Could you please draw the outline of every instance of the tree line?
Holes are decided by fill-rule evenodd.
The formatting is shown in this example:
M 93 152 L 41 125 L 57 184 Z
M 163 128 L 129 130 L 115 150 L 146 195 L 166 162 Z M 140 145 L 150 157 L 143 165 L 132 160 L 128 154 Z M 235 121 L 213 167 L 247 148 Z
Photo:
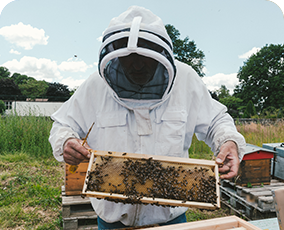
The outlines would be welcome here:
M 284 110 L 284 44 L 267 44 L 256 53 L 249 57 L 240 68 L 236 77 L 239 79 L 239 84 L 235 87 L 233 95 L 229 94 L 225 86 L 223 86 L 216 92 L 218 97 L 219 101 L 227 106 L 230 114 L 236 118 L 244 117 L 242 118 L 280 118 L 284 117 L 283 108 Z
M 36 98 L 45 98 L 49 101 L 65 101 L 69 99 L 73 92 L 68 89 L 68 86 L 57 82 L 49 83 L 43 80 L 39 80 L 39 81 L 32 77 L 18 73 L 11 74 L 6 67 L 0 66 L 0 100 L 13 100 L 24 101 L 28 98 L 29 100 L 33 100 Z
M 233 118 L 280 118 L 284 116 L 284 44 L 267 44 L 256 53 L 249 57 L 243 64 L 238 71 L 237 76 L 239 83 L 235 88 L 232 96 L 224 84 L 221 88 L 213 92 L 209 91 L 212 97 L 228 107 L 228 111 Z M 31 77 L 17 73 L 11 75 L 8 69 L 4 67 L 0 67 L 0 99 L 21 100 L 25 100 L 29 98 L 33 99 L 39 97 L 46 98 L 50 101 L 65 101 L 73 94 L 75 90 L 69 91 L 68 86 L 58 83 L 48 83 L 45 81 L 38 81 Z M 175 58 L 192 66 L 199 75 L 201 77 L 205 76 L 204 69 L 205 56 L 202 50 L 198 49 L 195 42 L 188 37 L 180 38 L 180 33 L 173 25 L 167 24 L 166 29 L 173 43 L 173 50 Z
M 209 91 L 212 97 L 228 107 L 228 111 L 233 118 L 283 118 L 284 116 L 284 44 L 267 44 L 259 50 L 259 52 L 250 56 L 239 69 L 237 76 L 239 83 L 235 88 L 232 96 L 224 84 L 221 88 L 213 92 Z M 173 42 L 175 58 L 192 66 L 202 78 L 205 74 L 203 73 L 205 56 L 203 52 L 197 48 L 194 41 L 190 41 L 188 37 L 181 39 L 180 37 L 180 33 L 173 25 L 166 25 L 167 31 Z

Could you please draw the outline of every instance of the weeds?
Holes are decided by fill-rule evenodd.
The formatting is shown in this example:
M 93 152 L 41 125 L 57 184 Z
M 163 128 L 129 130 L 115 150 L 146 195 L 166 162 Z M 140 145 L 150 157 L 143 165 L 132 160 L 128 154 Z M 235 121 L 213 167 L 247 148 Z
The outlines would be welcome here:
M 64 183 L 64 172 L 63 165 L 55 160 L 52 155 L 52 151 L 48 139 L 52 123 L 49 118 L 28 116 L 24 117 L 14 116 L 0 117 L 0 223 L 1 229 L 62 229 L 61 202 L 61 187 Z M 283 142 L 284 136 L 284 122 L 275 125 L 265 126 L 259 124 L 241 125 L 237 126 L 238 131 L 243 134 L 248 143 L 260 146 L 264 143 L 274 143 Z M 213 159 L 213 154 L 210 149 L 204 142 L 200 141 L 194 135 L 189 153 L 190 158 L 209 159 Z M 223 209 L 216 211 L 208 211 L 196 209 L 189 209 L 187 213 L 187 220 L 192 221 L 225 216 L 229 214 Z
M 48 118 L 43 117 L 27 116 L 23 117 L 10 115 L 5 117 L 0 117 L 0 155 L 4 152 L 12 153 L 17 152 L 22 152 L 26 153 L 30 156 L 41 157 L 48 157 L 52 156 L 52 152 L 51 147 L 48 140 L 49 133 L 52 125 L 52 121 Z
M 245 138 L 247 143 L 255 145 L 261 147 L 263 143 L 280 143 L 284 142 L 284 120 L 274 125 L 263 125 L 254 123 L 248 124 L 241 124 L 237 125 L 237 129 Z M 189 150 L 189 158 L 195 158 L 211 160 L 214 158 L 211 149 L 202 141 L 197 140 L 196 136 L 193 136 L 192 144 Z
M 283 121 L 273 125 L 265 125 L 257 124 L 253 123 L 244 125 L 237 125 L 237 128 L 240 133 L 245 137 L 247 143 L 248 143 L 262 147 L 263 142 L 264 143 L 282 143 L 284 140 L 284 123 Z

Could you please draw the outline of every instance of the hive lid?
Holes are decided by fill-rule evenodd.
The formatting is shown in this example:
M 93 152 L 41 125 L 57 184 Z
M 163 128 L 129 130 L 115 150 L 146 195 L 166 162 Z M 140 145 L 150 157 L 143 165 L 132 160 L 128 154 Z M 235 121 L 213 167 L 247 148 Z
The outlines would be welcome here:
M 262 146 L 263 148 L 274 151 L 278 156 L 284 157 L 284 144 L 282 143 L 264 143 Z
M 247 144 L 246 147 L 245 152 L 245 156 L 244 154 L 243 160 L 249 160 L 260 159 L 264 159 L 273 158 L 275 152 L 272 150 L 266 149 L 255 145 L 249 144 Z M 252 153 L 257 153 L 258 156 L 254 156 L 256 155 Z

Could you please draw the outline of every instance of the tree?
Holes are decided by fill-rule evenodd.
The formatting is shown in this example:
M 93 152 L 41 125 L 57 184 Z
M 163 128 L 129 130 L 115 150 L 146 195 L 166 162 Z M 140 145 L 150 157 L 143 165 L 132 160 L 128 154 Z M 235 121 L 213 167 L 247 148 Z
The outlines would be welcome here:
M 218 90 L 216 92 L 219 99 L 225 98 L 230 96 L 229 90 L 227 89 L 225 85 L 221 85 L 221 88 Z
M 240 112 L 242 112 L 242 99 L 234 97 L 229 95 L 228 97 L 224 97 L 220 99 L 220 103 L 224 104 L 227 108 L 228 109 L 228 113 L 234 118 L 236 118 L 240 117 Z
M 56 83 L 49 83 L 49 86 L 47 90 L 46 95 L 49 99 L 47 100 L 52 101 L 65 101 L 69 99 L 70 97 L 70 92 L 67 85 L 65 85 L 58 83 L 54 82 Z
M 239 79 L 240 84 L 235 88 L 234 92 L 234 96 L 241 98 L 246 105 L 251 99 L 254 105 L 256 105 L 257 110 L 260 111 L 273 105 L 276 108 L 284 107 L 284 45 L 276 45 L 272 44 L 265 46 L 258 52 L 250 57 L 244 64 L 240 69 L 237 76 Z
M 1 65 L 0 70 L 0 79 L 3 79 L 4 77 L 4 79 L 9 77 L 10 75 L 10 73 L 6 67 L 2 67 Z
M 4 114 L 4 113 L 6 109 L 5 103 L 1 100 L 0 101 L 0 114 Z
M 266 108 L 262 110 L 262 111 L 260 115 L 263 118 L 275 118 L 279 117 L 279 114 L 281 118 L 282 117 L 281 114 L 282 116 L 280 109 L 276 109 L 275 107 L 271 106 L 270 106 Z M 280 114 L 279 113 L 280 111 Z
M 247 118 L 254 117 L 252 116 L 256 115 L 256 111 L 255 106 L 254 106 L 252 101 L 250 100 L 247 105 L 246 108 L 245 112 L 244 113 L 244 117 Z
M 16 85 L 12 79 L 8 78 L 4 78 L 0 79 L 0 90 L 1 94 L 0 97 L 1 99 L 10 100 L 15 100 L 16 98 L 19 99 L 23 99 L 21 91 L 17 85 Z
M 21 89 L 22 94 L 29 98 L 34 99 L 38 97 L 42 97 L 46 95 L 47 90 L 50 84 L 45 81 L 38 81 L 33 78 L 28 78 L 28 80 L 23 80 L 22 84 L 19 85 L 20 91 Z
M 26 75 L 22 75 L 18 73 L 14 73 L 11 77 L 11 79 L 13 79 L 15 83 L 15 84 L 20 85 L 25 83 L 29 80 L 35 80 L 34 78 L 30 77 L 29 77 Z
M 194 41 L 190 41 L 188 37 L 183 38 L 185 39 L 180 39 L 180 33 L 173 25 L 167 24 L 165 27 L 172 41 L 173 45 L 173 52 L 176 59 L 185 63 L 186 63 L 192 67 L 201 77 L 205 76 L 205 73 L 203 72 L 205 55 L 204 55 L 203 51 L 197 49 L 196 45 Z

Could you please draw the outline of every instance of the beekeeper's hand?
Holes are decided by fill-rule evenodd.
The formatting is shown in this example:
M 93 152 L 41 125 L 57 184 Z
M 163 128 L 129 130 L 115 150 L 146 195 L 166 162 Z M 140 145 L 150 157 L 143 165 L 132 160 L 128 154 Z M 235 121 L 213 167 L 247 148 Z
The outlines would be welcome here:
M 75 138 L 70 138 L 64 143 L 63 152 L 63 157 L 65 162 L 71 165 L 76 165 L 80 164 L 83 160 L 89 160 L 90 156 L 90 152 L 87 150 L 91 148 L 89 146 L 86 142 L 82 147 L 83 140 L 82 140 Z
M 237 176 L 238 171 L 240 162 L 238 156 L 238 152 L 236 143 L 232 141 L 227 141 L 221 146 L 220 151 L 216 159 L 216 162 L 219 166 L 220 179 L 229 179 L 234 177 Z

